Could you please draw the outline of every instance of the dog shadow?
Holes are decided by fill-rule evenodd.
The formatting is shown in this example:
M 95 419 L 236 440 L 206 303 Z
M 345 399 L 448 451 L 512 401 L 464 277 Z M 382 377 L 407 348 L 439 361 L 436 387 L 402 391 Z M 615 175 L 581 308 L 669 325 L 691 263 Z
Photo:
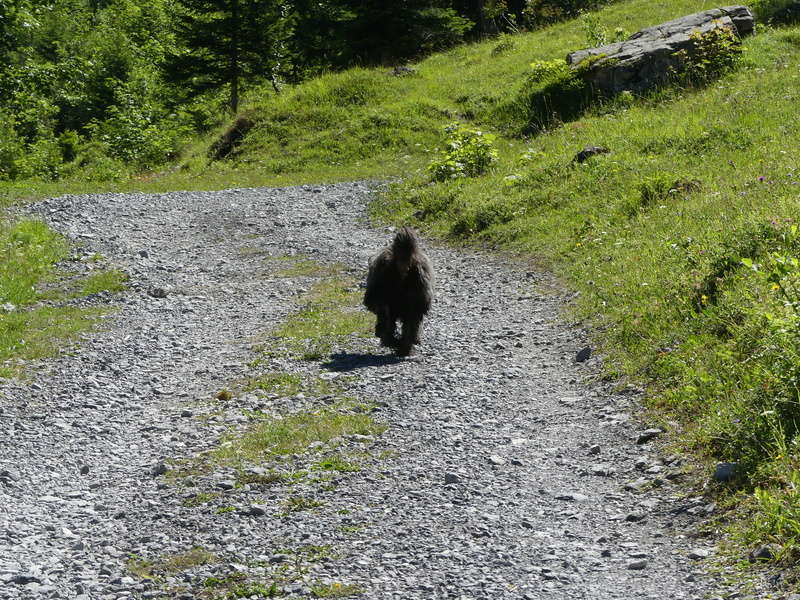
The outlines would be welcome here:
M 398 363 L 406 360 L 393 354 L 380 355 L 361 353 L 348 353 L 344 352 L 331 355 L 328 361 L 321 365 L 328 370 L 338 372 L 353 371 L 362 368 L 384 366 Z

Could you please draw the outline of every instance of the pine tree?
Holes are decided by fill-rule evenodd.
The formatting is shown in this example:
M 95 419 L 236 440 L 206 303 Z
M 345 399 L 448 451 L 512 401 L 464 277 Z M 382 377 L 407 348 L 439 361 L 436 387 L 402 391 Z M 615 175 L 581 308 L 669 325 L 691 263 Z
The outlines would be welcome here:
M 285 44 L 291 29 L 291 20 L 285 13 L 282 0 L 177 0 L 179 11 L 177 17 L 176 38 L 181 51 L 171 56 L 166 63 L 167 78 L 172 82 L 185 85 L 187 93 L 192 95 L 227 86 L 229 90 L 229 106 L 234 114 L 238 109 L 242 85 L 257 78 L 269 79 L 277 91 L 279 75 L 289 66 L 283 62 L 286 57 Z
M 337 0 L 338 4 L 344 8 L 349 17 L 343 25 L 350 55 L 344 56 L 349 64 L 387 64 L 415 57 L 450 46 L 462 40 L 465 33 L 473 27 L 473 23 L 456 12 L 448 0 L 395 0 L 391 1 Z

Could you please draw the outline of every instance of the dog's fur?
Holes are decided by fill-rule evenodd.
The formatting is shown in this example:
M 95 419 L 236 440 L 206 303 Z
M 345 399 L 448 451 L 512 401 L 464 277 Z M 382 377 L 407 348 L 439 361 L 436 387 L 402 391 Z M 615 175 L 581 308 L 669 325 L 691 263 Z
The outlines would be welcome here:
M 375 335 L 380 338 L 383 345 L 394 349 L 400 357 L 410 355 L 413 344 L 420 343 L 420 329 L 424 316 L 429 312 L 433 299 L 433 273 L 430 261 L 421 248 L 415 230 L 404 226 L 396 234 L 391 246 L 385 248 L 370 259 L 364 301 L 366 308 L 377 316 Z M 395 323 L 401 321 L 401 336 L 397 337 Z

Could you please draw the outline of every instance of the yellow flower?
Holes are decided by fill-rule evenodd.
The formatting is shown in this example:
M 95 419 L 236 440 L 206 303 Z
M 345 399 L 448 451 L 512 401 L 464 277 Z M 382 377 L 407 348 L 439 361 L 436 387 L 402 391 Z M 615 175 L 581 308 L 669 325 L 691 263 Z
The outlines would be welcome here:
M 708 300 L 708 296 L 704 294 L 701 297 L 701 302 L 702 304 L 706 304 Z

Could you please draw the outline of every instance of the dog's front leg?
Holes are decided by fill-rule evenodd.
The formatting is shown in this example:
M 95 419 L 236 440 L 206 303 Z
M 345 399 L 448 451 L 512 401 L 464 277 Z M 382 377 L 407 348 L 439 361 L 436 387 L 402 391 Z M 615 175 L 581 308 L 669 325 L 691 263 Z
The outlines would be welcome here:
M 383 306 L 377 314 L 377 320 L 375 330 L 376 337 L 380 338 L 382 345 L 389 347 L 394 347 L 398 344 L 395 331 L 396 327 L 396 318 L 387 306 Z
M 408 356 L 411 352 L 412 347 L 415 343 L 419 343 L 420 331 L 422 318 L 418 316 L 407 317 L 402 320 L 402 332 L 401 337 L 397 346 L 397 353 L 401 356 Z

